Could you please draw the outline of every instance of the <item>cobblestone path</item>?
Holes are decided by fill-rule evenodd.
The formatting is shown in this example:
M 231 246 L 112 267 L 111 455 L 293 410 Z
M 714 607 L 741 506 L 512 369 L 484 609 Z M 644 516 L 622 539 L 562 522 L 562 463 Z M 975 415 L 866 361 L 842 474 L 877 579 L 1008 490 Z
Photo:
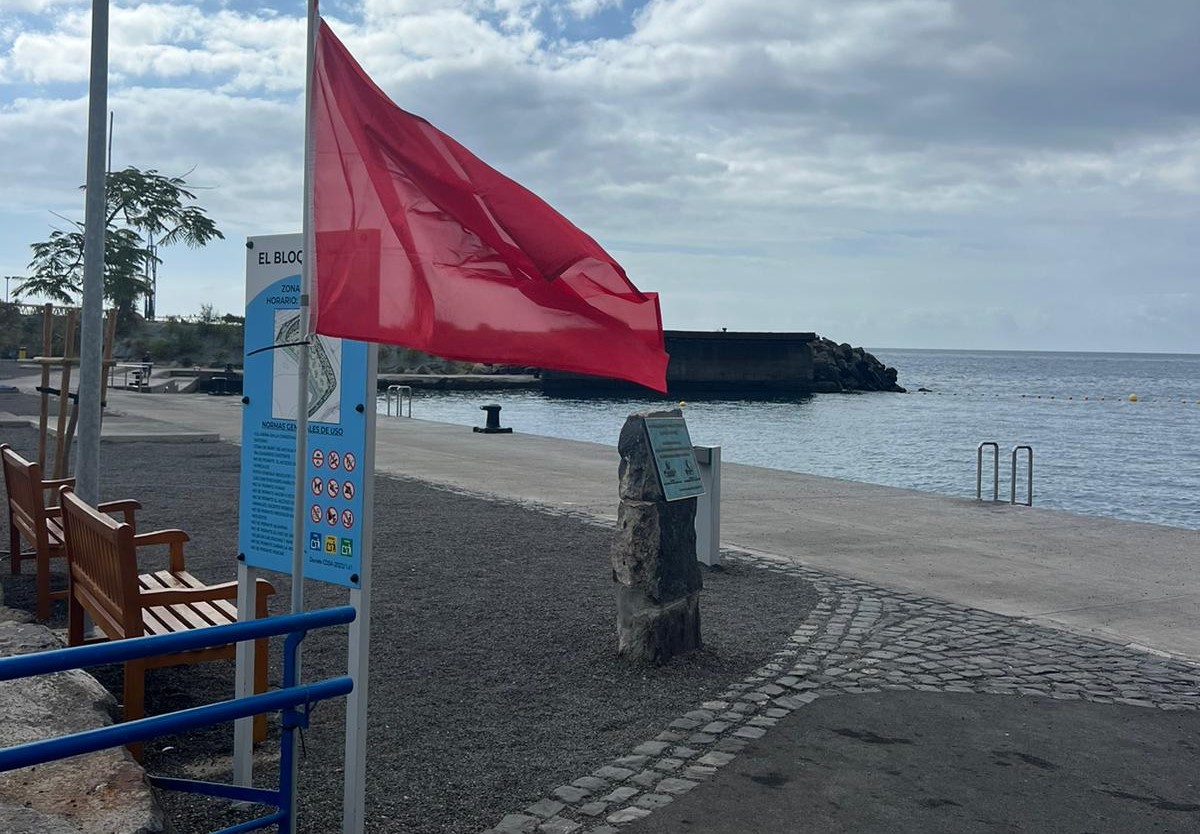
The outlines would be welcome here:
M 819 605 L 766 664 L 719 696 L 672 721 L 660 734 L 592 772 L 551 790 L 544 799 L 502 819 L 488 834 L 616 834 L 622 824 L 640 819 L 698 786 L 786 715 L 819 698 L 889 690 L 997 694 L 1123 704 L 1161 710 L 1195 710 L 1200 707 L 1200 666 L 1110 643 L 912 594 L 885 590 L 863 582 L 835 577 L 772 557 L 728 554 L 724 558 L 799 576 L 815 585 L 820 595 Z

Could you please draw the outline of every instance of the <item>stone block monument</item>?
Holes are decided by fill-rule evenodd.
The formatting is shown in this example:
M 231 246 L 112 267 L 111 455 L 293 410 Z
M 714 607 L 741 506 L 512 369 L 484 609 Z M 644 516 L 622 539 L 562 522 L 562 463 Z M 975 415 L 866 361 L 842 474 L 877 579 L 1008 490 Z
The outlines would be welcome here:
M 612 573 L 616 585 L 618 652 L 631 658 L 659 664 L 702 646 L 699 601 L 702 579 L 696 557 L 695 498 L 667 501 L 646 427 L 646 418 L 682 418 L 679 410 L 630 414 L 620 433 L 619 504 L 617 530 L 611 555 Z

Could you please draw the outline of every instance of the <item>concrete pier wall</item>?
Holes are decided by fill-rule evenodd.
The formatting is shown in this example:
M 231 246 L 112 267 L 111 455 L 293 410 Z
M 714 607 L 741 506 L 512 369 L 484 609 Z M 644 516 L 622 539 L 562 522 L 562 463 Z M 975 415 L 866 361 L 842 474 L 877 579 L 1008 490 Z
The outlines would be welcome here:
M 817 337 L 815 333 L 796 333 L 669 331 L 664 334 L 670 360 L 667 376 L 669 386 L 770 389 L 807 391 L 811 389 L 813 381 L 813 357 L 810 345 Z
M 670 357 L 667 373 L 667 385 L 672 394 L 695 390 L 721 390 L 733 392 L 770 392 L 807 393 L 813 390 L 813 353 L 811 345 L 819 338 L 812 332 L 752 332 L 664 331 L 664 342 Z M 548 371 L 543 374 L 543 388 L 549 393 L 570 393 L 576 391 L 645 391 L 629 383 L 566 373 Z

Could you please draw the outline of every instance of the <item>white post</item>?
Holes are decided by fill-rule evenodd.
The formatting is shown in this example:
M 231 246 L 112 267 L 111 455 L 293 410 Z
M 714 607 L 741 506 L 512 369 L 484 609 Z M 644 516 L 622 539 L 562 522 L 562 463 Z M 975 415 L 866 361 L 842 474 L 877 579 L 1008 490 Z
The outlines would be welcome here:
M 236 785 L 252 786 L 253 716 L 234 721 L 233 781 Z M 244 561 L 239 561 L 237 567 L 237 610 L 239 622 L 249 622 L 256 617 L 256 580 L 258 571 L 246 565 Z M 253 659 L 254 641 L 241 641 L 235 647 L 235 698 L 240 699 L 253 695 L 254 664 Z
M 343 834 L 362 834 L 365 828 L 365 784 L 368 725 L 368 673 L 371 583 L 373 550 L 373 520 L 375 469 L 376 415 L 378 347 L 369 343 L 365 391 L 364 392 L 365 417 L 362 471 L 361 553 L 359 587 L 350 590 L 350 603 L 356 608 L 357 617 L 350 626 L 348 646 L 348 673 L 354 681 L 354 688 L 347 700 L 344 763 L 344 793 Z
M 721 565 L 720 542 L 720 472 L 721 446 L 693 446 L 699 467 L 701 480 L 705 493 L 697 498 L 697 510 L 695 519 L 697 542 L 697 559 L 707 566 Z

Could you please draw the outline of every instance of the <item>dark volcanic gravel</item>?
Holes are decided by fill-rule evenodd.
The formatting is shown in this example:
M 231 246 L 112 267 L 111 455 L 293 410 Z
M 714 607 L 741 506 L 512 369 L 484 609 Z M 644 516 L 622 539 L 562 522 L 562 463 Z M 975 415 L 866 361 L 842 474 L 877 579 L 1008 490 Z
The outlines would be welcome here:
M 614 602 L 608 563 L 611 529 L 578 518 L 441 490 L 419 482 L 382 477 L 377 480 L 366 830 L 373 832 L 477 832 L 659 733 L 665 725 L 742 677 L 778 649 L 815 603 L 812 588 L 801 580 L 740 565 L 705 573 L 701 602 L 706 646 L 693 656 L 658 669 L 628 663 L 615 655 Z M 234 578 L 239 449 L 219 443 L 102 444 L 103 498 L 136 497 L 144 504 L 138 528 L 181 527 L 193 536 L 186 556 L 190 570 L 211 583 Z M 332 701 L 317 707 L 305 739 L 301 797 L 302 831 L 340 831 L 343 704 Z M 147 746 L 146 765 L 152 773 L 227 779 L 231 731 L 223 727 L 182 737 L 158 739 Z M 230 697 L 232 663 L 209 663 L 150 672 L 146 704 L 153 713 Z M 165 794 L 163 801 L 178 832 L 209 831 L 244 818 L 246 813 L 195 797 Z M 303 655 L 306 680 L 345 672 L 345 632 L 310 636 Z M 6 605 L 32 610 L 32 574 L 3 577 Z M 306 583 L 307 608 L 344 604 L 347 594 L 334 586 Z M 259 783 L 274 783 L 277 734 L 273 718 L 272 738 L 258 751 Z M 29 455 L 37 437 L 32 429 L 0 429 L 0 438 Z M 275 576 L 274 614 L 288 607 L 288 578 Z M 119 668 L 93 670 L 119 694 Z M 280 645 L 272 645 L 271 685 L 280 682 Z M 61 603 L 54 626 L 65 625 Z

